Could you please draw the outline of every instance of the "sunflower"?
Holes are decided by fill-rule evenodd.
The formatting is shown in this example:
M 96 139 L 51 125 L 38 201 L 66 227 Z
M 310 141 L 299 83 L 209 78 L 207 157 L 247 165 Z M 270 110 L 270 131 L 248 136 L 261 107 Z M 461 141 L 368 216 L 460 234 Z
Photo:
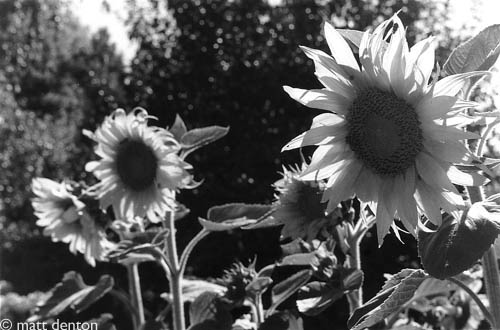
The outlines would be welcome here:
M 332 210 L 342 201 L 355 194 L 361 200 L 372 204 L 376 210 L 378 240 L 380 245 L 391 226 L 396 228 L 392 219 L 399 218 L 407 229 L 414 234 L 420 220 L 419 215 L 424 214 L 433 222 L 439 225 L 441 221 L 441 208 L 448 212 L 453 212 L 464 205 L 463 199 L 453 184 L 469 185 L 474 181 L 470 174 L 463 173 L 452 164 L 470 162 L 470 153 L 462 141 L 479 137 L 459 128 L 461 111 L 477 104 L 460 99 L 457 95 L 469 78 L 484 75 L 488 72 L 474 72 L 452 75 L 428 84 L 434 64 L 434 42 L 432 37 L 422 40 L 409 49 L 400 19 L 396 15 L 377 27 L 373 33 L 364 32 L 359 48 L 359 65 L 348 44 L 332 25 L 325 23 L 324 32 L 332 56 L 318 50 L 301 47 L 307 56 L 314 61 L 318 79 L 324 85 L 323 89 L 306 90 L 285 86 L 284 90 L 294 99 L 305 106 L 330 111 L 315 117 L 310 130 L 296 137 L 282 149 L 286 150 L 313 145 L 318 146 L 307 169 L 301 175 L 302 180 L 327 180 L 323 201 L 328 201 L 327 210 Z
M 32 205 L 38 218 L 36 224 L 44 228 L 44 234 L 51 237 L 52 241 L 57 242 L 61 241 L 68 244 L 70 251 L 75 255 L 77 251 L 83 254 L 86 260 L 90 265 L 95 266 L 95 260 L 103 260 L 106 253 L 112 248 L 114 244 L 107 240 L 104 229 L 93 220 L 86 209 L 86 205 L 71 193 L 71 187 L 65 183 L 60 183 L 44 178 L 34 178 L 32 184 L 33 193 L 37 196 L 32 200 Z
M 167 211 L 172 210 L 176 207 L 175 198 L 175 191 L 188 185 L 193 177 L 186 171 L 192 167 L 178 156 L 180 146 L 170 133 L 163 129 L 146 125 L 150 117 L 144 109 L 137 108 L 127 115 L 124 110 L 118 109 L 105 119 L 103 124 L 93 133 L 86 131 L 84 133 L 98 143 L 95 153 L 102 158 L 97 161 L 92 161 L 86 164 L 86 170 L 93 173 L 100 181 L 91 190 L 94 195 L 100 199 L 101 207 L 105 209 L 111 205 L 118 219 L 131 219 L 135 217 L 146 217 L 153 222 L 160 222 Z
M 324 186 L 324 182 L 305 181 L 299 180 L 301 170 L 297 167 L 288 169 L 283 167 L 282 175 L 284 176 L 273 184 L 277 192 L 276 197 L 275 210 L 272 217 L 274 222 L 283 225 L 281 232 L 282 238 L 292 238 L 290 239 L 302 238 L 309 241 L 317 237 L 321 230 L 327 226 L 331 221 L 332 216 L 339 218 L 341 216 L 340 209 L 336 209 L 337 212 L 330 214 L 326 214 L 326 205 L 321 202 Z

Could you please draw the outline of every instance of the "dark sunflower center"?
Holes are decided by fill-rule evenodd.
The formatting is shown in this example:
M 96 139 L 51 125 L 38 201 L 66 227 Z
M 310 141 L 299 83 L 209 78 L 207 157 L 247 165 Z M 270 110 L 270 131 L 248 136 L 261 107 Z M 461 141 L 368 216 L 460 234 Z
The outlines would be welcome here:
M 345 140 L 357 156 L 361 160 L 377 174 L 395 176 L 402 173 L 414 163 L 417 155 L 422 149 L 422 133 L 417 114 L 412 106 L 392 93 L 373 89 L 369 89 L 360 93 L 353 103 L 347 118 L 349 132 Z
M 116 166 L 118 174 L 123 183 L 129 188 L 135 191 L 141 191 L 146 189 L 154 183 L 158 164 L 158 161 L 152 149 L 141 141 L 125 139 L 120 143 L 116 158 Z

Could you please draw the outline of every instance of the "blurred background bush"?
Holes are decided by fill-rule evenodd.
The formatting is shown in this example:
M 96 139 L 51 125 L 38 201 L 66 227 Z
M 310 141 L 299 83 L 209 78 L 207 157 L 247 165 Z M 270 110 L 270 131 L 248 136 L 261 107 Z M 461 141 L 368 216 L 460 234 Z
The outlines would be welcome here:
M 30 181 L 35 176 L 92 181 L 92 177 L 83 171 L 84 164 L 92 158 L 90 141 L 81 135 L 82 128 L 93 129 L 115 108 L 122 107 L 128 110 L 140 105 L 159 118 L 158 126 L 170 126 L 176 114 L 180 114 L 191 128 L 217 124 L 231 127 L 229 136 L 189 157 L 198 179 L 204 179 L 204 184 L 196 190 L 182 192 L 179 199 L 191 209 L 191 214 L 179 224 L 179 244 L 183 246 L 199 229 L 196 217 L 204 215 L 209 206 L 237 201 L 267 203 L 273 200 L 272 183 L 278 179 L 281 165 L 299 162 L 297 152 L 280 153 L 281 148 L 290 138 L 307 129 L 314 114 L 289 98 L 282 90 L 283 84 L 307 89 L 318 85 L 313 74 L 313 64 L 298 50 L 300 45 L 327 50 L 321 30 L 323 22 L 329 19 L 336 27 L 366 30 L 399 11 L 411 44 L 432 34 L 438 37 L 437 63 L 442 65 L 451 49 L 470 35 L 477 21 L 472 14 L 461 26 L 450 25 L 449 1 L 411 0 L 295 0 L 273 1 L 221 0 L 171 1 L 161 0 L 125 1 L 127 16 L 124 23 L 137 51 L 130 63 L 125 63 L 105 29 L 91 34 L 71 10 L 70 2 L 61 0 L 2 0 L 0 5 L 0 206 L 1 280 L 5 280 L 2 294 L 12 291 L 24 295 L 36 291 L 46 291 L 59 281 L 64 273 L 73 269 L 82 272 L 87 282 L 92 283 L 103 273 L 111 273 L 118 278 L 118 285 L 127 286 L 121 267 L 100 264 L 96 269 L 89 268 L 80 256 L 70 255 L 65 244 L 53 244 L 37 230 L 30 202 Z M 257 256 L 258 267 L 273 261 L 280 254 L 278 229 L 213 235 L 203 241 L 194 254 L 188 270 L 189 276 L 216 277 L 235 260 L 247 261 Z M 405 246 L 391 236 L 379 250 L 373 234 L 362 246 L 364 268 L 371 275 L 365 279 L 365 296 L 370 297 L 380 288 L 384 273 L 393 273 L 404 267 L 418 267 L 414 240 L 408 236 Z M 156 313 L 166 286 L 161 270 L 153 265 L 144 264 L 141 268 L 146 307 Z M 334 322 L 342 329 L 348 310 L 343 300 L 317 318 L 307 321 L 311 328 L 322 329 Z M 103 8 L 109 8 L 111 3 L 103 1 Z

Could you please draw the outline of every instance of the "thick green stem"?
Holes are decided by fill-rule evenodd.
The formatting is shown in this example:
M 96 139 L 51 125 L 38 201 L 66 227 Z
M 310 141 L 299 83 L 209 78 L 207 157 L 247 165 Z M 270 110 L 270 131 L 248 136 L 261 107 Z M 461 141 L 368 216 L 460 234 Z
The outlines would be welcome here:
M 127 264 L 128 279 L 130 296 L 132 301 L 132 304 L 137 313 L 133 315 L 134 321 L 135 329 L 140 329 L 141 325 L 145 323 L 143 303 L 142 302 L 142 298 L 140 282 L 139 274 L 138 269 L 138 263 Z
M 500 275 L 496 253 L 494 245 L 482 256 L 483 271 L 487 296 L 490 303 L 490 309 L 492 317 L 491 323 L 492 329 L 500 329 Z M 484 198 L 482 190 L 480 187 L 468 187 L 468 191 L 471 203 L 481 202 Z
M 356 239 L 351 242 L 349 242 L 350 246 L 350 253 L 347 257 L 349 267 L 361 270 L 361 264 L 360 245 L 361 239 Z M 350 314 L 356 309 L 360 307 L 363 303 L 362 292 L 362 286 L 358 289 L 347 293 L 347 299 L 349 304 L 350 310 Z
M 180 270 L 179 260 L 177 254 L 175 222 L 175 213 L 172 211 L 168 220 L 168 225 L 169 233 L 166 237 L 166 254 L 171 268 L 170 281 L 170 292 L 172 296 L 173 306 L 172 310 L 173 312 L 173 318 L 174 330 L 185 330 L 184 305 L 182 295 L 182 274 Z

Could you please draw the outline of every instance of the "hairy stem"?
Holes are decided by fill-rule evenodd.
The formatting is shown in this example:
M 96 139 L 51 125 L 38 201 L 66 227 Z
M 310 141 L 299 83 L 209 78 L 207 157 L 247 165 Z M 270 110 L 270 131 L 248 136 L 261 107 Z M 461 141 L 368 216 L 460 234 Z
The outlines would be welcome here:
M 361 218 L 353 228 L 349 223 L 347 230 L 347 235 L 346 239 L 349 246 L 349 250 L 347 256 L 347 261 L 348 267 L 357 269 L 361 271 L 361 261 L 360 246 L 362 239 L 367 232 L 367 228 L 362 224 Z M 363 304 L 362 287 L 347 293 L 347 299 L 349 304 L 350 310 L 351 315 L 354 310 L 358 308 Z
M 128 276 L 129 290 L 132 304 L 137 313 L 133 314 L 135 329 L 140 329 L 141 325 L 145 323 L 143 303 L 142 302 L 142 296 L 141 292 L 140 279 L 138 269 L 138 263 L 131 263 L 126 266 L 127 268 Z
M 175 212 L 171 210 L 168 222 L 168 226 L 169 232 L 166 236 L 166 253 L 169 263 L 171 273 L 170 276 L 170 290 L 173 302 L 173 318 L 174 330 L 185 330 L 184 308 L 182 294 L 182 275 L 180 271 L 179 259 L 178 258 L 176 242 L 175 219 Z

